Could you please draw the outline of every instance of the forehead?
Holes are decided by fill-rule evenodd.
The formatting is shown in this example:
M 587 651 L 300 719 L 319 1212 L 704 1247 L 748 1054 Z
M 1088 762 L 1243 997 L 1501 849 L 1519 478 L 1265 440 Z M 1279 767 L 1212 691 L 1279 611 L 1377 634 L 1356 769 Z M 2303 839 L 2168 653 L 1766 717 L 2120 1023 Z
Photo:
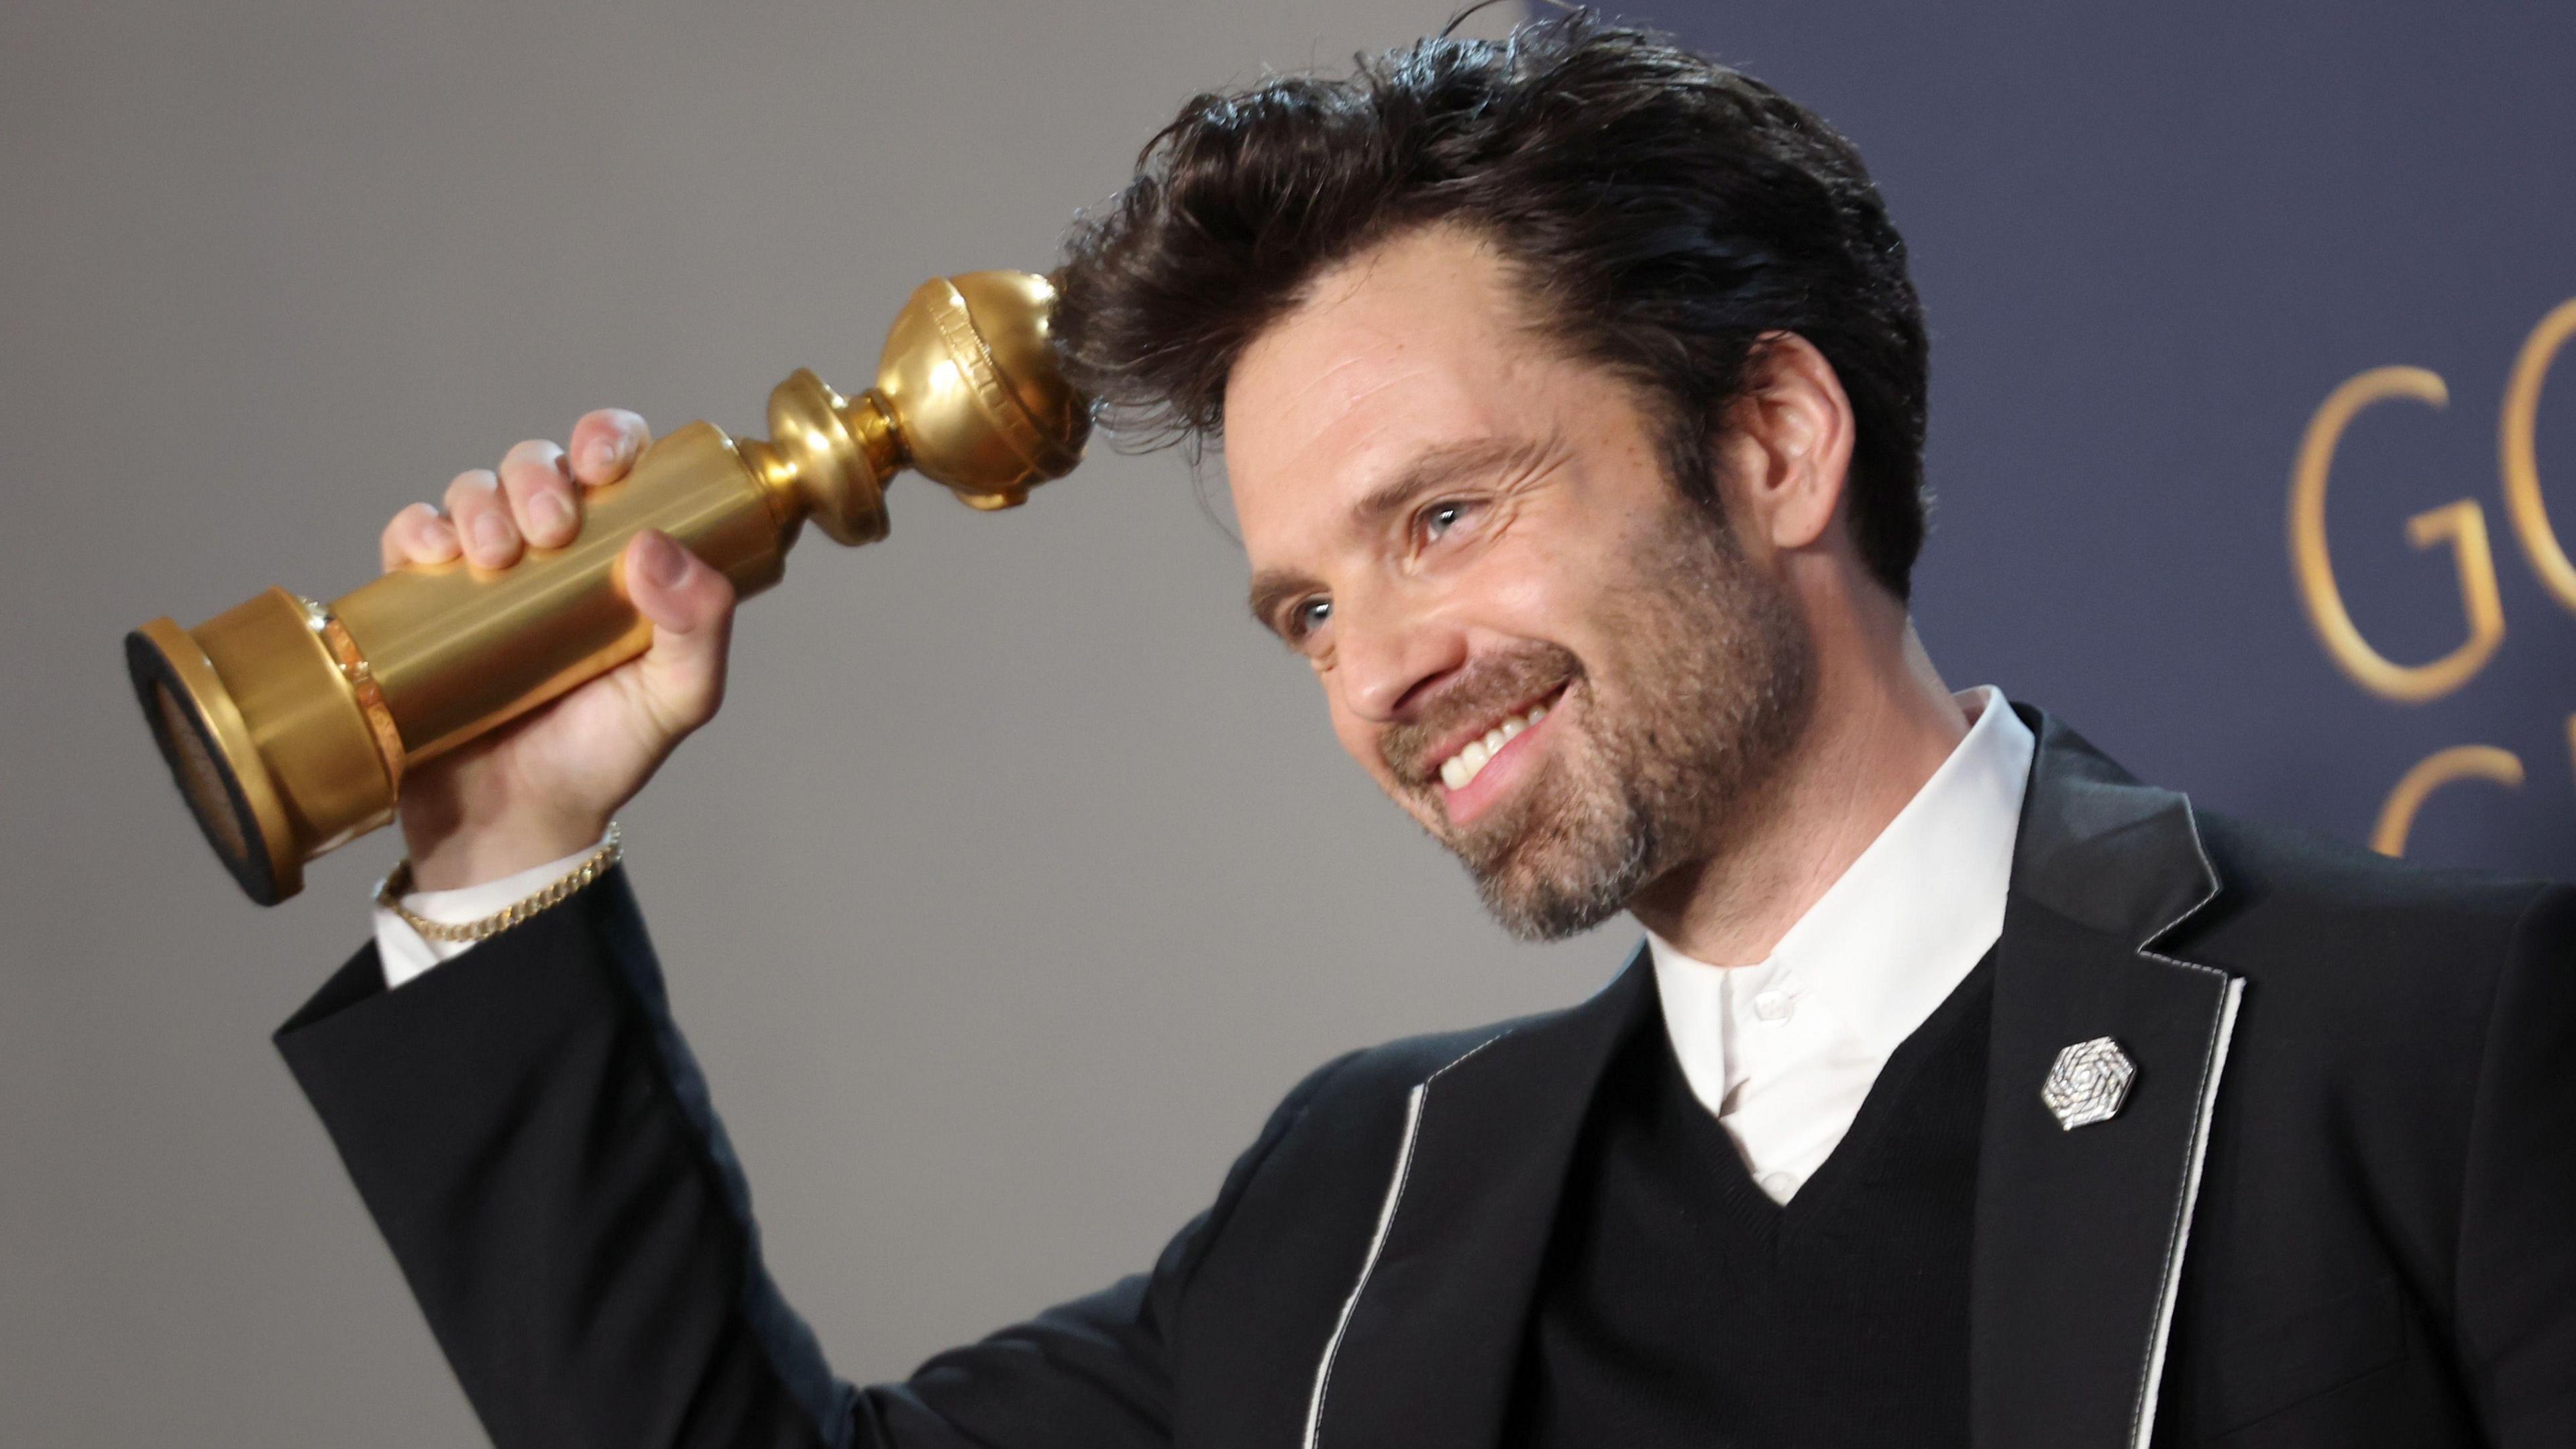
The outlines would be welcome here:
M 1224 428 L 1227 477 L 1253 566 L 1313 542 L 1365 497 L 1430 452 L 1543 432 L 1549 420 L 1535 414 L 1550 393 L 1537 380 L 1552 360 L 1524 324 L 1523 304 L 1500 257 L 1485 243 L 1459 231 L 1434 227 L 1392 240 L 1322 275 L 1301 305 L 1253 340 L 1228 377 Z

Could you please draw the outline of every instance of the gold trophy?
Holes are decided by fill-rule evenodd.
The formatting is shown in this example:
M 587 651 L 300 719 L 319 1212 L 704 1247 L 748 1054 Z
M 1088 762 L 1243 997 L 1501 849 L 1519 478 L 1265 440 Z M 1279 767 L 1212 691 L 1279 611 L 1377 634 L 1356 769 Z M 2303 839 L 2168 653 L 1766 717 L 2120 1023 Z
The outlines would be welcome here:
M 886 536 L 884 484 L 908 465 L 979 510 L 1010 507 L 1077 464 L 1089 429 L 1088 404 L 1060 378 L 1049 343 L 1054 288 L 1038 275 L 993 270 L 930 281 L 915 291 L 889 331 L 874 388 L 848 400 L 803 369 L 774 389 L 767 406 L 770 440 L 734 437 L 696 421 L 650 444 L 619 483 L 587 491 L 581 535 L 563 550 L 532 550 L 507 571 L 480 572 L 463 561 L 398 569 L 326 605 L 274 587 L 190 630 L 162 617 L 126 636 L 129 671 L 145 716 L 202 831 L 253 901 L 270 906 L 301 891 L 303 863 L 391 821 L 405 771 L 499 726 L 645 650 L 653 627 L 627 602 L 619 575 L 622 547 L 639 530 L 656 527 L 728 576 L 743 597 L 779 582 L 788 549 L 809 517 L 833 540 L 854 547 Z

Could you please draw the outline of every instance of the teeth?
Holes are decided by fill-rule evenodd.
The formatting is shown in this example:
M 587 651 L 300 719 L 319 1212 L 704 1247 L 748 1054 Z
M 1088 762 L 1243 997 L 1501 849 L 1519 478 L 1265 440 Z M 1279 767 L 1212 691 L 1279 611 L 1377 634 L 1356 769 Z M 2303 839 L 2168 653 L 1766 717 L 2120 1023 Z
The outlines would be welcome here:
M 1524 714 L 1506 718 L 1480 739 L 1470 741 L 1439 767 L 1439 775 L 1449 790 L 1462 789 L 1475 778 L 1494 755 L 1513 738 L 1546 717 L 1547 711 L 1544 706 L 1536 706 Z

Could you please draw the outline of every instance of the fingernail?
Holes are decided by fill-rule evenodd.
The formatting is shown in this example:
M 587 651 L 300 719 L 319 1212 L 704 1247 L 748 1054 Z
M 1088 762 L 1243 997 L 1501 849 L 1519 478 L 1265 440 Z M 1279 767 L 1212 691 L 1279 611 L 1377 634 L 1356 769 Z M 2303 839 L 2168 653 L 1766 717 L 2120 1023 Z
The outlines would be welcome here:
M 608 473 L 621 468 L 628 460 L 631 450 L 631 439 L 622 433 L 613 437 L 595 441 L 586 451 L 588 469 L 595 475 Z
M 652 582 L 665 588 L 677 586 L 687 571 L 688 559 L 684 551 L 666 536 L 658 534 L 646 535 L 645 555 L 642 561 L 645 572 Z
M 488 555 L 501 555 L 509 549 L 510 535 L 507 527 L 497 515 L 487 513 L 476 520 L 474 527 L 475 539 L 479 550 Z
M 536 495 L 531 504 L 531 511 L 536 522 L 550 533 L 569 532 L 573 522 L 573 515 L 569 505 L 563 497 L 553 492 L 543 492 Z

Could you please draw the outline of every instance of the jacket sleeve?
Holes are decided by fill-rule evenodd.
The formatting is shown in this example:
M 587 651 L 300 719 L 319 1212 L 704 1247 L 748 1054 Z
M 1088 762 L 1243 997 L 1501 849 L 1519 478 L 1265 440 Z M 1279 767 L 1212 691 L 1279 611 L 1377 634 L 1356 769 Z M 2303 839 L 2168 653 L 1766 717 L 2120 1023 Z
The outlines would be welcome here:
M 2469 1383 L 2495 1442 L 2510 1449 L 2576 1444 L 2576 888 L 2556 887 L 2541 892 L 2523 914 L 2491 1008 L 2470 1130 L 2458 1252 L 2459 1335 Z
M 1153 1270 L 926 1363 L 908 1382 L 859 1390 L 833 1377 L 810 1330 L 787 1305 L 763 1267 L 744 1177 L 681 1035 L 623 870 L 613 870 L 583 893 L 392 992 L 384 989 L 373 946 L 363 950 L 276 1034 L 281 1051 L 330 1134 L 486 1430 L 501 1449 L 523 1446 L 1013 1446 L 1118 1449 L 1167 1443 L 1171 1389 L 1164 1330 L 1188 1277 L 1240 1191 L 1325 1071 L 1294 1093 L 1230 1174 L 1213 1207 L 1174 1238 Z

